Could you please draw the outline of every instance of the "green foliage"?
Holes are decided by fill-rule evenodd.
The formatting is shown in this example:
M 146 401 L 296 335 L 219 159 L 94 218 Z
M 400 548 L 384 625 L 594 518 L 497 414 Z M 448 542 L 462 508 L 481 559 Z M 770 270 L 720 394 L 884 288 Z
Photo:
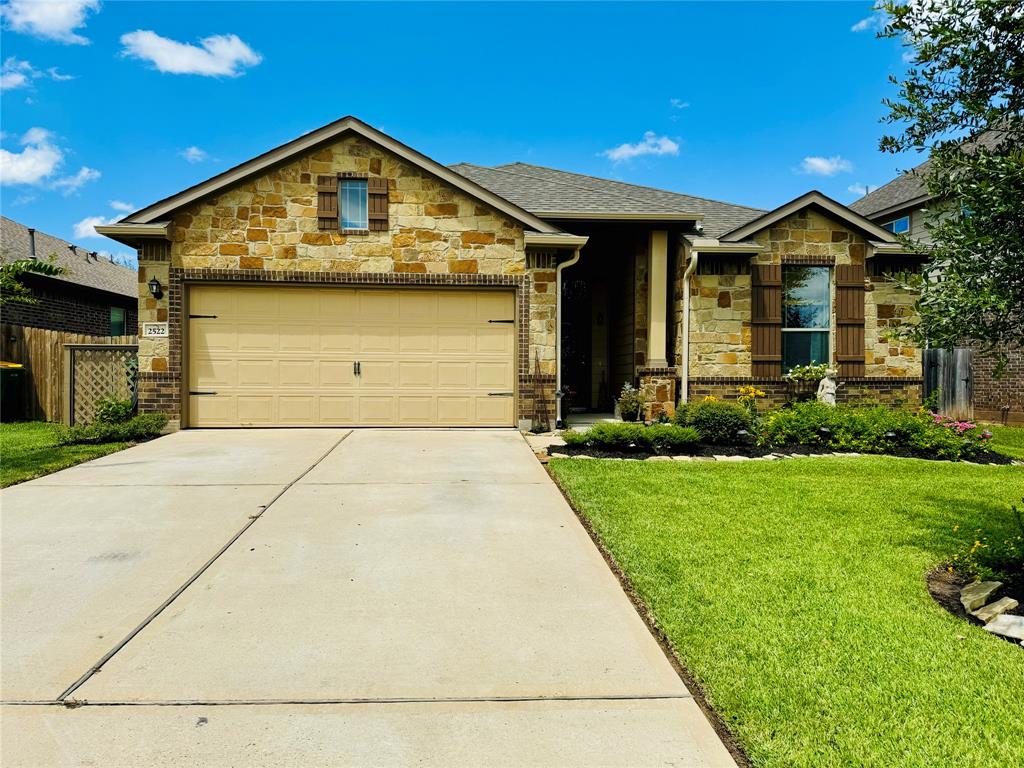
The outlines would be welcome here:
M 922 411 L 913 411 L 877 406 L 858 408 L 840 405 L 832 406 L 813 401 L 774 410 L 764 416 L 758 429 L 758 440 L 762 445 L 779 446 L 817 446 L 834 450 L 864 453 L 909 453 L 916 456 L 956 460 L 975 457 L 988 451 L 989 434 L 969 422 L 959 422 Z
M 57 445 L 93 444 L 112 442 L 124 442 L 154 437 L 160 434 L 167 422 L 167 416 L 162 413 L 146 413 L 137 415 L 126 421 L 111 423 L 98 421 L 86 426 L 63 427 L 58 430 L 56 441 Z
M 64 274 L 67 270 L 55 264 L 53 260 L 45 261 L 29 258 L 0 262 L 0 305 L 11 303 L 36 303 L 37 299 L 33 297 L 29 288 L 22 283 L 22 278 L 30 274 L 35 274 L 49 276 L 56 276 Z
M 1024 586 L 1024 513 L 1015 505 L 1010 505 L 1007 525 L 1001 527 L 1002 533 L 987 533 L 983 528 L 974 528 L 968 541 L 964 542 L 952 558 L 949 568 L 983 580 L 997 580 L 1014 585 Z M 960 524 L 953 527 L 953 534 L 962 533 Z
M 132 399 L 120 399 L 113 396 L 106 396 L 98 399 L 95 408 L 97 422 L 108 423 L 115 423 L 127 421 L 132 417 L 133 407 Z
M 627 382 L 623 386 L 617 401 L 621 418 L 625 421 L 633 422 L 637 420 L 644 403 L 642 393 Z
M 648 426 L 640 424 L 620 422 L 597 423 L 586 431 L 568 431 L 561 434 L 567 445 L 576 446 L 611 452 L 625 452 L 633 450 L 667 454 L 691 449 L 699 444 L 700 438 L 696 430 L 671 424 L 655 424 Z
M 882 5 L 890 17 L 883 36 L 899 38 L 910 47 L 913 58 L 902 82 L 898 97 L 884 102 L 889 111 L 884 121 L 899 126 L 899 131 L 882 139 L 881 148 L 888 152 L 925 151 L 931 154 L 924 180 L 935 203 L 926 225 L 934 245 L 926 251 L 931 261 L 923 276 L 904 285 L 920 291 L 917 309 L 921 323 L 903 327 L 902 334 L 919 343 L 927 339 L 932 346 L 945 348 L 974 342 L 995 355 L 1002 367 L 1007 347 L 1024 342 L 1024 211 L 1024 149 L 1020 140 L 1024 130 L 1024 15 L 1017 4 L 999 0 L 886 0 Z
M 752 432 L 753 423 L 751 416 L 747 409 L 734 402 L 707 399 L 703 401 L 689 404 L 680 417 L 677 411 L 677 424 L 694 427 L 699 434 L 702 442 L 721 445 L 735 444 L 740 441 L 740 431 Z M 680 423 L 679 418 L 685 420 Z

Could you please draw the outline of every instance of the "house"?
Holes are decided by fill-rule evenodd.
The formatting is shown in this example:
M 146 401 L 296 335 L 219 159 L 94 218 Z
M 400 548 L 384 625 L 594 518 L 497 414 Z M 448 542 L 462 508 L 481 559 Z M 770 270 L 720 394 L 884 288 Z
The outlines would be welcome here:
M 924 245 L 930 244 L 927 223 L 942 215 L 944 204 L 931 196 L 925 182 L 930 161 L 926 161 L 851 204 L 851 209 L 894 233 L 907 236 Z M 991 357 L 975 353 L 971 362 L 970 381 L 975 417 L 983 420 L 1024 423 L 1024 350 L 1014 349 L 1008 351 L 1008 358 L 1003 375 L 995 377 L 996 361 Z M 978 141 L 991 147 L 1006 134 L 996 131 L 990 131 L 979 137 Z
M 555 392 L 572 390 L 572 407 L 607 412 L 624 381 L 644 385 L 654 411 L 686 398 L 708 394 L 735 395 L 737 385 L 754 382 L 777 399 L 785 396 L 784 368 L 814 361 L 836 362 L 846 399 L 921 400 L 920 351 L 887 338 L 888 327 L 907 319 L 912 298 L 886 280 L 873 262 L 909 258 L 893 233 L 816 191 L 769 211 L 520 163 L 489 168 L 466 164 L 446 167 L 353 117 L 342 118 L 97 230 L 139 250 L 140 319 L 148 330 L 139 340 L 141 409 L 166 411 L 179 426 L 364 425 L 528 427 L 563 406 Z
M 49 260 L 64 268 L 65 272 L 58 276 L 26 275 L 22 280 L 37 301 L 30 304 L 8 303 L 0 306 L 0 322 L 20 326 L 57 330 L 96 336 L 122 336 L 136 334 L 138 306 L 138 279 L 135 270 L 112 262 L 109 258 L 4 217 L 0 217 L 0 251 L 4 262 L 30 258 Z

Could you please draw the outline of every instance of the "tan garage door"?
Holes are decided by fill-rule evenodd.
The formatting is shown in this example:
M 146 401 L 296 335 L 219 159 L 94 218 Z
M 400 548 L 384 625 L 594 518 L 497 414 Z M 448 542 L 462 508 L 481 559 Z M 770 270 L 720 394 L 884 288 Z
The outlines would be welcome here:
M 467 290 L 216 286 L 190 287 L 188 331 L 189 425 L 196 427 L 231 426 L 514 426 L 514 294 L 509 291 Z

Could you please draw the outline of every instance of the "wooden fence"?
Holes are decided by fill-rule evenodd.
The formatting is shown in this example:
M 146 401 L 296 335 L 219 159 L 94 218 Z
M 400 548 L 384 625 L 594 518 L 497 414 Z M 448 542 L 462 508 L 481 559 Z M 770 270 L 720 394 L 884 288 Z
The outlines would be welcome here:
M 65 383 L 65 344 L 106 344 L 137 345 L 137 336 L 105 337 L 5 324 L 0 324 L 0 361 L 20 363 L 26 367 L 23 418 L 56 422 L 64 421 Z
M 924 349 L 924 386 L 926 398 L 938 392 L 938 411 L 953 418 L 968 420 L 974 418 L 973 393 L 973 350 L 969 348 L 959 347 L 951 350 L 936 348 Z

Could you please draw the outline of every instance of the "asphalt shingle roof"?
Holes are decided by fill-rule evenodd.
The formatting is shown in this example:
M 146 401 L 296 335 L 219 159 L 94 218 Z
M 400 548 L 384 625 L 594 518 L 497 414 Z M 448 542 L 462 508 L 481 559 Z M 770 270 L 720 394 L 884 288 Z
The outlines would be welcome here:
M 852 210 L 868 218 L 882 211 L 896 208 L 928 195 L 926 184 L 924 178 L 927 173 L 930 161 L 926 161 L 910 171 L 904 173 L 888 183 L 870 192 L 866 195 L 848 206 Z
M 706 236 L 716 237 L 764 214 L 764 210 L 731 204 L 674 192 L 522 163 L 514 163 L 493 167 L 461 163 L 450 168 L 536 215 L 553 212 L 593 213 L 597 219 L 604 213 L 701 214 Z
M 113 263 L 104 256 L 93 257 L 90 250 L 77 246 L 73 250 L 70 243 L 36 229 L 35 234 L 36 256 L 41 260 L 47 260 L 52 256 L 57 264 L 65 268 L 66 273 L 51 279 L 67 282 L 134 298 L 138 297 L 137 273 L 134 269 Z M 4 262 L 31 257 L 31 248 L 28 227 L 7 217 L 0 217 L 0 256 Z

